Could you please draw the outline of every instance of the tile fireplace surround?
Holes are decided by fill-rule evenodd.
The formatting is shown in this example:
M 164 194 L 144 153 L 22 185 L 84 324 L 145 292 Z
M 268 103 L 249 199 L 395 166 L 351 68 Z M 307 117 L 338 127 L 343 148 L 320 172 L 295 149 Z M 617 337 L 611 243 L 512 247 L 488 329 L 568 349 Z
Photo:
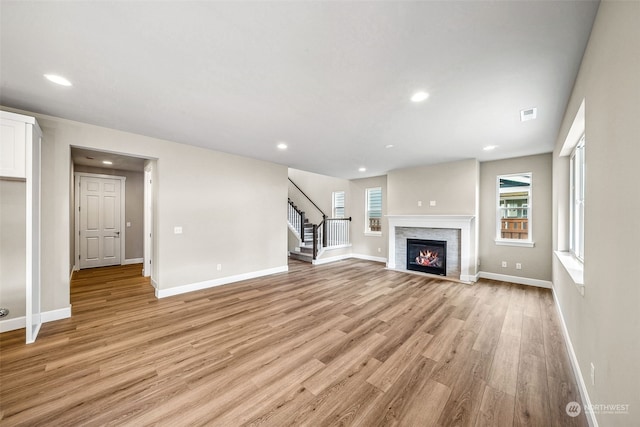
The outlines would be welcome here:
M 476 282 L 476 276 L 477 254 L 476 256 L 475 216 L 461 215 L 387 215 L 389 226 L 388 258 L 387 267 L 391 269 L 406 270 L 406 259 L 398 255 L 406 252 L 395 246 L 397 234 L 401 228 L 447 229 L 460 230 L 460 234 L 459 257 L 460 261 L 459 270 L 460 274 L 459 279 L 464 282 Z

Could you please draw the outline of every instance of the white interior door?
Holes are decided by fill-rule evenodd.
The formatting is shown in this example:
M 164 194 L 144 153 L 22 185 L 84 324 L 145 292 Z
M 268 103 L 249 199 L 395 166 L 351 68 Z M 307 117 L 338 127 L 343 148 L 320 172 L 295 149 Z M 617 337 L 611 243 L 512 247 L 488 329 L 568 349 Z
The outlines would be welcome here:
M 122 218 L 121 217 L 121 190 L 123 183 L 120 178 L 106 178 L 86 176 L 80 176 L 79 219 L 79 237 L 80 241 L 79 264 L 80 269 L 121 264 L 121 243 L 120 239 Z

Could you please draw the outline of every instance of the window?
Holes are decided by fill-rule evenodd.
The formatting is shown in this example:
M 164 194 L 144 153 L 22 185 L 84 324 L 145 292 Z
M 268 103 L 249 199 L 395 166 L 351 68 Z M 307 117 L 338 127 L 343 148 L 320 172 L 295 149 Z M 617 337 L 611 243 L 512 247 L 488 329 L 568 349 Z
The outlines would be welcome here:
M 570 250 L 575 257 L 584 262 L 584 210 L 585 188 L 585 137 L 583 134 L 571 155 L 570 162 Z
M 345 195 L 344 191 L 337 191 L 332 193 L 332 218 L 345 218 Z
M 520 173 L 522 174 L 504 175 L 497 176 L 497 232 L 496 243 L 523 246 L 532 246 L 532 231 L 531 222 L 532 200 L 531 193 L 532 173 Z
M 382 191 L 380 187 L 376 188 L 370 188 L 366 189 L 366 208 L 365 229 L 365 233 L 381 234 L 382 212 Z

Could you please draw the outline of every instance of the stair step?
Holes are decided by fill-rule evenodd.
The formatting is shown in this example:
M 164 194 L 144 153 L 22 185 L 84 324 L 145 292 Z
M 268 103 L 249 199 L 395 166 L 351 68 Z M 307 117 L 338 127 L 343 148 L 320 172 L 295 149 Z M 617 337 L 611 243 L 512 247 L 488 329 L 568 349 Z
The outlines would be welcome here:
M 310 254 L 303 253 L 295 251 L 291 251 L 290 254 L 290 258 L 291 258 L 311 263 L 313 260 L 313 256 Z

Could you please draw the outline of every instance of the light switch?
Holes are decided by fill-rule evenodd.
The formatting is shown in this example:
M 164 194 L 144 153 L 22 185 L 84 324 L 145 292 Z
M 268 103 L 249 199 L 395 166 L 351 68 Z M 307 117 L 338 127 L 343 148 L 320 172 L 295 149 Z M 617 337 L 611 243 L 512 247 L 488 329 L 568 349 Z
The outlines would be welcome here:
M 174 234 L 182 234 L 183 230 L 182 232 L 182 227 L 174 227 Z

